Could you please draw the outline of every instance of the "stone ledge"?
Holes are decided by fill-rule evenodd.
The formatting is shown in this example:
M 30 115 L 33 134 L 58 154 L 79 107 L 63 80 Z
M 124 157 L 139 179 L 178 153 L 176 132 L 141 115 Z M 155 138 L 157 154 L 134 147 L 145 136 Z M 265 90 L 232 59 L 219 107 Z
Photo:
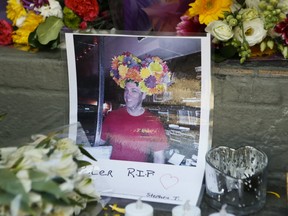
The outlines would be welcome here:
M 268 77 L 273 77 L 278 78 L 276 77 L 284 78 L 288 77 L 288 60 L 284 60 L 256 61 L 248 61 L 243 64 L 240 64 L 238 60 L 226 60 L 226 61 L 219 63 L 212 63 L 212 74 L 215 75 L 224 75 L 243 76 L 247 76 Z

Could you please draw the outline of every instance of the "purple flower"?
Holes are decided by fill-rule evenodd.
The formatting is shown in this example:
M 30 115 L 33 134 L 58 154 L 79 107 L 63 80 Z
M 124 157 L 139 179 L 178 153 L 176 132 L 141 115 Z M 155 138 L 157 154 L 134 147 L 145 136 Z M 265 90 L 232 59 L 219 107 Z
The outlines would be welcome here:
M 156 87 L 156 80 L 155 76 L 150 75 L 149 77 L 144 80 L 145 84 L 148 88 L 152 88 Z
M 28 10 L 34 10 L 34 8 L 39 8 L 43 6 L 44 5 L 49 4 L 49 1 L 47 0 L 21 0 L 22 3 L 24 8 Z M 33 4 L 33 6 L 30 5 Z
M 117 79 L 121 78 L 120 77 L 119 72 L 118 74 L 118 70 L 112 69 L 110 72 L 113 76 L 114 77 Z
M 153 60 L 151 56 L 146 56 L 148 57 L 145 57 L 144 61 L 143 59 L 141 63 L 142 67 L 148 67 L 151 62 L 153 62 Z
M 125 56 L 124 61 L 123 59 L 123 64 L 129 66 L 127 67 L 132 68 L 138 66 L 138 63 L 131 57 L 133 56 Z

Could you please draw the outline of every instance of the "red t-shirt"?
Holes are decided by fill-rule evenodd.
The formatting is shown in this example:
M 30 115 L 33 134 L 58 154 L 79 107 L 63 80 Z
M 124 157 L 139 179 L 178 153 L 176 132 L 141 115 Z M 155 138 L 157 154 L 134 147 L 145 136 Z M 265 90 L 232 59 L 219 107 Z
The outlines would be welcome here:
M 102 129 L 102 133 L 101 138 L 107 141 L 113 146 L 112 151 L 111 159 L 122 160 L 134 161 L 147 162 L 148 156 L 151 153 L 162 150 L 166 149 L 168 145 L 166 134 L 162 124 L 160 120 L 150 112 L 146 110 L 142 115 L 138 116 L 132 116 L 127 112 L 126 108 L 120 108 L 120 109 L 110 112 L 105 119 L 103 123 Z

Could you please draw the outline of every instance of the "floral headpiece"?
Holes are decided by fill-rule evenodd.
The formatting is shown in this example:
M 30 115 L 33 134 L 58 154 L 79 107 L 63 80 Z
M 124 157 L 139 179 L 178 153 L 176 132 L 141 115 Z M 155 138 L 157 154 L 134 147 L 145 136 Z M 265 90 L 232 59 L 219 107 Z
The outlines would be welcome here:
M 121 88 L 125 87 L 126 82 L 131 81 L 137 83 L 140 88 L 140 90 L 148 95 L 158 94 L 163 93 L 166 89 L 171 77 L 171 73 L 166 63 L 160 58 L 156 56 L 149 56 L 142 60 L 137 57 L 129 52 L 124 52 L 122 55 L 116 56 L 112 59 L 110 74 L 113 78 L 113 79 Z

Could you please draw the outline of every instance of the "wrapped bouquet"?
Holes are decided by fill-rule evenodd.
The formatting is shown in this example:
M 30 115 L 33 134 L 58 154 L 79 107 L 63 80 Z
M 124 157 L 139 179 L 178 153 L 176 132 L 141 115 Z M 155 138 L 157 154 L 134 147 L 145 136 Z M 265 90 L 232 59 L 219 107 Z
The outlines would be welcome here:
M 0 149 L 0 215 L 15 216 L 24 216 L 29 215 L 46 216 L 58 215 L 69 216 L 75 214 L 79 214 L 81 210 L 85 208 L 88 202 L 93 201 L 99 201 L 100 196 L 96 191 L 93 181 L 88 174 L 81 173 L 78 169 L 91 163 L 81 159 L 84 155 L 92 159 L 94 158 L 82 147 L 66 136 L 58 137 L 59 133 L 52 133 L 47 136 L 42 134 L 32 136 L 32 142 L 18 147 L 9 147 Z

